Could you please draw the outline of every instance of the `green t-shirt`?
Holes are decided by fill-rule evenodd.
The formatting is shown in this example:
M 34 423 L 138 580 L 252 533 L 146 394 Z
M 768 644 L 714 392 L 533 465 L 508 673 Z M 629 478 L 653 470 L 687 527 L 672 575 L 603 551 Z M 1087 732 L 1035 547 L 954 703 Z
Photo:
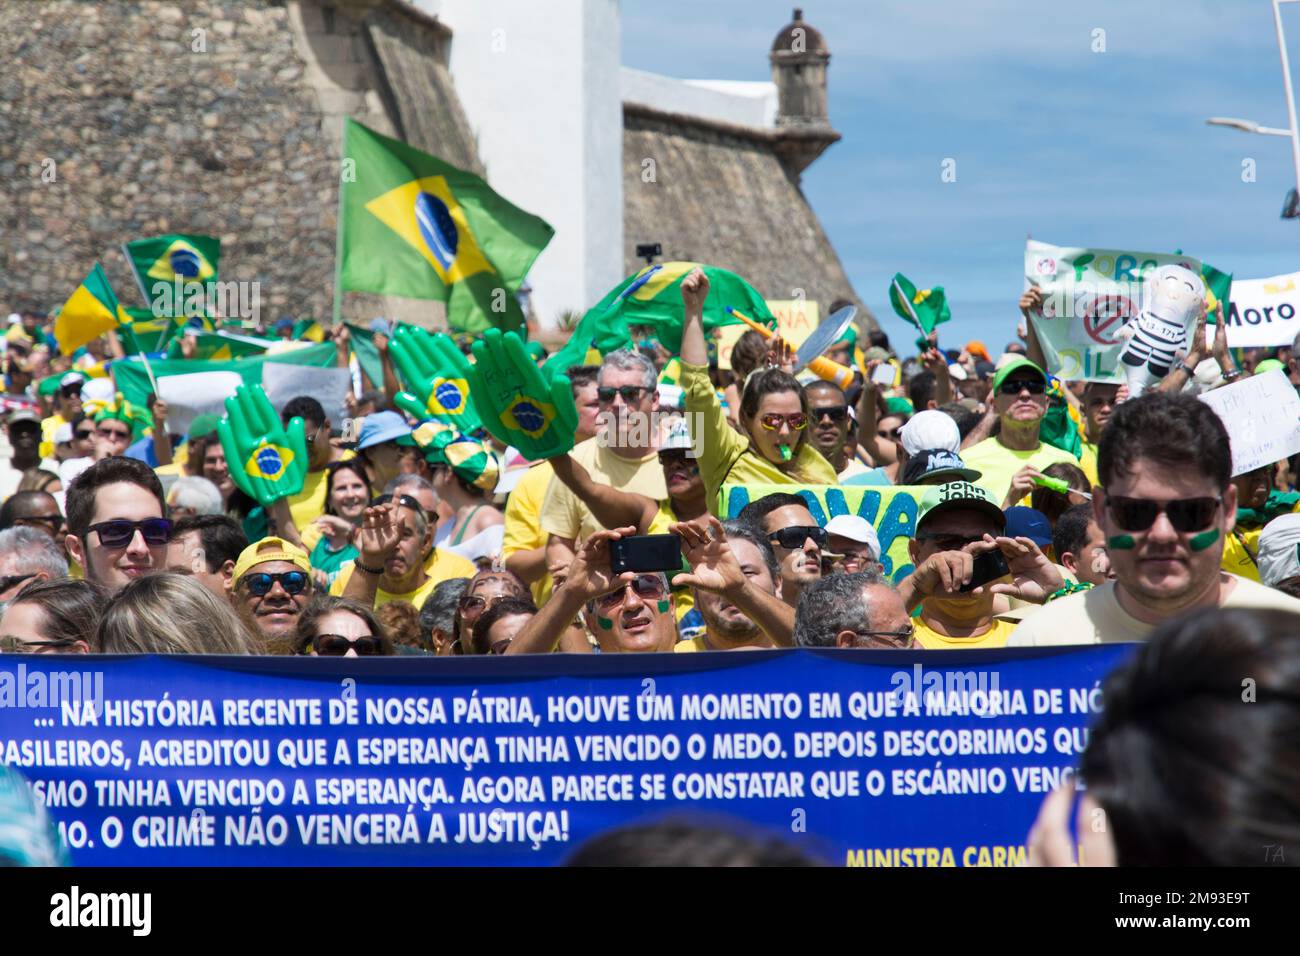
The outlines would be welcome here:
M 350 543 L 337 551 L 330 549 L 328 542 L 328 538 L 322 535 L 311 552 L 310 561 L 313 568 L 324 572 L 331 585 L 344 564 L 359 557 L 359 550 Z

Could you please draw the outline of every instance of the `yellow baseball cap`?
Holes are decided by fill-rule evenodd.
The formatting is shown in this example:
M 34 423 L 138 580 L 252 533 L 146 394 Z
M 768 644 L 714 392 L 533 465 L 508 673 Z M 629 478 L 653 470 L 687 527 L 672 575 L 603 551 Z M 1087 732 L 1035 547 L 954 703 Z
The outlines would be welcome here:
M 255 566 L 262 563 L 277 561 L 290 562 L 309 575 L 312 569 L 308 552 L 278 537 L 266 537 L 251 544 L 241 552 L 233 570 L 232 584 L 237 584 L 239 580 Z

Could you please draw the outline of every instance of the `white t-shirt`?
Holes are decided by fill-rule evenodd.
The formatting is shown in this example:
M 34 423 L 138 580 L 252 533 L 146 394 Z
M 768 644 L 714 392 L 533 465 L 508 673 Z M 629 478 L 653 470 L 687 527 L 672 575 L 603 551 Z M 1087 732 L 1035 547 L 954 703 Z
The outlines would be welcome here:
M 1069 645 L 1144 641 L 1154 627 L 1131 616 L 1120 606 L 1113 581 L 1051 602 L 1021 623 L 1007 642 L 1007 647 Z M 1226 574 L 1235 583 L 1221 607 L 1284 610 L 1300 614 L 1300 600 L 1239 576 Z

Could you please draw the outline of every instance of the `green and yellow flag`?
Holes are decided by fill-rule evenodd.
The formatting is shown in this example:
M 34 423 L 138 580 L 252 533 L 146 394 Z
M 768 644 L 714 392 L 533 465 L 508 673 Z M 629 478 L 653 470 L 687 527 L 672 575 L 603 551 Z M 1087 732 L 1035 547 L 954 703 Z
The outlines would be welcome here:
M 719 327 L 742 324 L 727 311 L 731 307 L 764 326 L 775 327 L 777 321 L 761 294 L 739 275 L 718 267 L 691 262 L 669 262 L 650 265 L 624 280 L 583 316 L 566 346 L 547 361 L 547 366 L 560 371 L 583 362 L 588 348 L 593 347 L 602 354 L 634 344 L 629 327 L 642 326 L 653 328 L 657 338 L 673 356 L 680 352 L 684 313 L 680 287 L 682 281 L 698 264 L 710 280 L 710 290 L 703 307 L 703 323 L 706 334 Z
M 917 327 L 925 337 L 939 324 L 950 320 L 951 315 L 942 286 L 919 290 L 902 273 L 897 273 L 892 279 L 889 290 L 890 303 L 897 315 Z
M 445 301 L 450 328 L 475 333 L 492 327 L 523 332 L 524 316 L 514 295 L 537 256 L 555 232 L 544 220 L 516 207 L 492 190 L 484 180 L 395 139 L 387 138 L 350 119 L 345 124 L 339 255 L 340 289 Z
M 76 289 L 59 311 L 54 324 L 54 335 L 61 352 L 68 355 L 107 332 L 131 321 L 125 310 L 119 303 L 100 264 L 96 262 L 90 273 Z
M 154 285 L 159 282 L 173 284 L 179 278 L 183 286 L 193 282 L 207 283 L 216 281 L 220 254 L 220 239 L 204 235 L 169 234 L 164 236 L 135 240 L 124 244 L 123 249 L 138 281 L 148 300 L 154 299 Z

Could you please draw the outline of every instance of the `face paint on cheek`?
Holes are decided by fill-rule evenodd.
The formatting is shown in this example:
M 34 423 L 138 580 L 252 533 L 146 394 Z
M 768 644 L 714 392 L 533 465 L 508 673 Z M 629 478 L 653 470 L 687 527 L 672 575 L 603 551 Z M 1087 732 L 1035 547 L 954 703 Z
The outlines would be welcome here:
M 1210 529 L 1192 537 L 1188 543 L 1192 551 L 1199 552 L 1208 549 L 1219 539 L 1220 533 L 1218 529 Z
M 669 601 L 667 600 L 657 601 L 656 605 L 659 613 L 666 613 L 669 609 Z
M 1113 550 L 1132 550 L 1135 546 L 1135 540 L 1133 536 L 1129 535 L 1116 535 L 1107 539 L 1107 548 Z
M 599 616 L 596 619 L 599 627 L 603 630 L 612 630 L 614 622 L 610 619 Z

